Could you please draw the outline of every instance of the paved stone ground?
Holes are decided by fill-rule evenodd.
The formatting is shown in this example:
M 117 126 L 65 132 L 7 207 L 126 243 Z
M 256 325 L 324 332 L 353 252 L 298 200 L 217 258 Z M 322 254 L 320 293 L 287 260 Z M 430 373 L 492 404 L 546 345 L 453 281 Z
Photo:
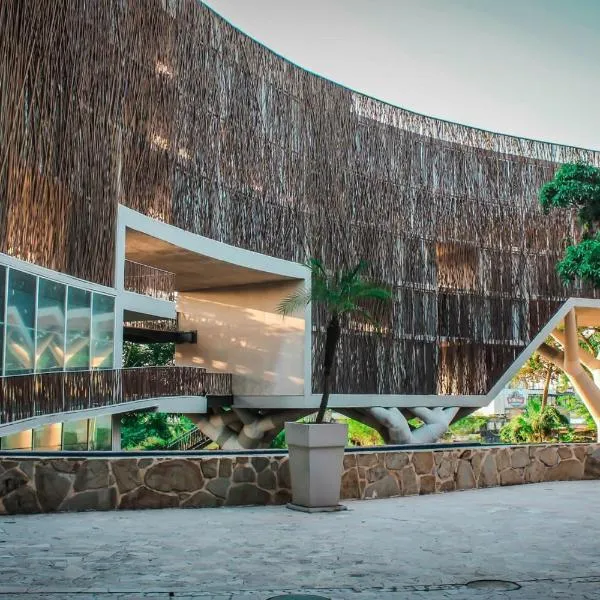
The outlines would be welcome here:
M 348 502 L 348 512 L 308 515 L 277 507 L 202 509 L 170 509 L 151 511 L 72 513 L 0 517 L 0 599 L 111 600 L 186 598 L 221 600 L 266 600 L 278 594 L 297 592 L 317 594 L 333 600 L 488 600 L 600 600 L 600 518 L 598 511 L 599 481 L 584 481 L 529 485 L 397 499 Z M 467 582 L 481 579 L 501 579 L 520 583 L 521 589 L 508 592 L 465 588 Z

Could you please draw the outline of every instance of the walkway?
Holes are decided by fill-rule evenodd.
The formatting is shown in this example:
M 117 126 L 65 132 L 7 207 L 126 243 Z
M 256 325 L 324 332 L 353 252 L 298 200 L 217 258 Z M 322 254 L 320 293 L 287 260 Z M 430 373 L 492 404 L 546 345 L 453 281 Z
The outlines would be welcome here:
M 505 600 L 600 599 L 600 519 L 598 515 L 599 481 L 520 486 L 397 499 L 348 502 L 348 512 L 312 515 L 293 512 L 281 507 L 268 507 L 87 513 L 0 517 L 0 599 L 99 600 L 129 600 L 137 598 L 198 598 L 214 600 L 265 600 L 275 594 L 301 590 L 336 600 Z M 495 578 L 521 583 L 521 590 L 498 592 L 462 588 L 470 580 Z

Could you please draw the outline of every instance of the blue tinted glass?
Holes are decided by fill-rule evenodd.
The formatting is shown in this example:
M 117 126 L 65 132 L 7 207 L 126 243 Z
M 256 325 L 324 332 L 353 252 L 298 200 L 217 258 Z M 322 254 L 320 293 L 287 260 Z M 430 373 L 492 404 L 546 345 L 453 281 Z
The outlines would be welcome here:
M 89 369 L 90 363 L 90 341 L 91 319 L 91 293 L 77 288 L 68 287 L 67 310 L 67 328 L 66 345 L 65 368 L 69 370 L 82 369 Z
M 114 330 L 114 298 L 106 295 L 94 293 L 93 298 L 92 323 L 92 368 L 113 368 Z
M 40 278 L 38 289 L 36 367 L 37 371 L 60 370 L 64 367 L 65 297 L 66 290 L 64 285 Z
M 6 341 L 6 354 L 5 371 L 6 375 L 32 372 L 34 367 L 35 325 L 35 308 L 36 280 L 34 276 L 10 269 L 9 274 L 6 322 L 7 320 Z

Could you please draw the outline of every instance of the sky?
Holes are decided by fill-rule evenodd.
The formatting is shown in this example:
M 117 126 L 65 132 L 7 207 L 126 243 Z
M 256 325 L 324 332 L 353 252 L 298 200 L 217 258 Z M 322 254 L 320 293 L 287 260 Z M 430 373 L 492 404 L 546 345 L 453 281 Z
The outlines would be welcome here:
M 360 92 L 417 112 L 498 132 L 600 150 L 600 0 L 204 0 L 208 5 L 234 25 L 271 49 L 299 65 Z

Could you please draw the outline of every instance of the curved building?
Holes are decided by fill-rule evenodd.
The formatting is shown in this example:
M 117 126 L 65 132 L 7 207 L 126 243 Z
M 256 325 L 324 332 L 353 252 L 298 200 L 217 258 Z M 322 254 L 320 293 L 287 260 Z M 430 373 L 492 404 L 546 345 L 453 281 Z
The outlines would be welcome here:
M 545 331 L 572 305 L 593 304 L 596 293 L 586 287 L 566 288 L 558 279 L 554 268 L 567 236 L 577 236 L 575 222 L 558 215 L 542 216 L 536 192 L 562 162 L 582 160 L 600 166 L 600 153 L 492 133 L 419 115 L 375 100 L 302 70 L 250 39 L 196 0 L 99 0 L 85 6 L 69 1 L 4 0 L 0 5 L 0 343 L 1 353 L 0 436 L 15 435 L 54 423 L 97 418 L 138 407 L 197 414 L 200 428 L 216 440 L 236 414 L 243 426 L 274 415 L 304 414 L 318 405 L 318 366 L 325 333 L 324 315 L 317 309 L 284 319 L 275 313 L 277 303 L 308 278 L 303 261 L 317 256 L 333 269 L 364 259 L 370 262 L 370 276 L 393 287 L 394 300 L 381 314 L 382 330 L 377 333 L 357 322 L 345 322 L 331 405 L 390 431 L 391 424 L 372 407 L 395 408 L 398 419 L 420 406 L 429 416 L 446 406 L 446 420 L 487 403 Z M 177 340 L 177 368 L 121 370 L 123 338 L 139 340 Z

